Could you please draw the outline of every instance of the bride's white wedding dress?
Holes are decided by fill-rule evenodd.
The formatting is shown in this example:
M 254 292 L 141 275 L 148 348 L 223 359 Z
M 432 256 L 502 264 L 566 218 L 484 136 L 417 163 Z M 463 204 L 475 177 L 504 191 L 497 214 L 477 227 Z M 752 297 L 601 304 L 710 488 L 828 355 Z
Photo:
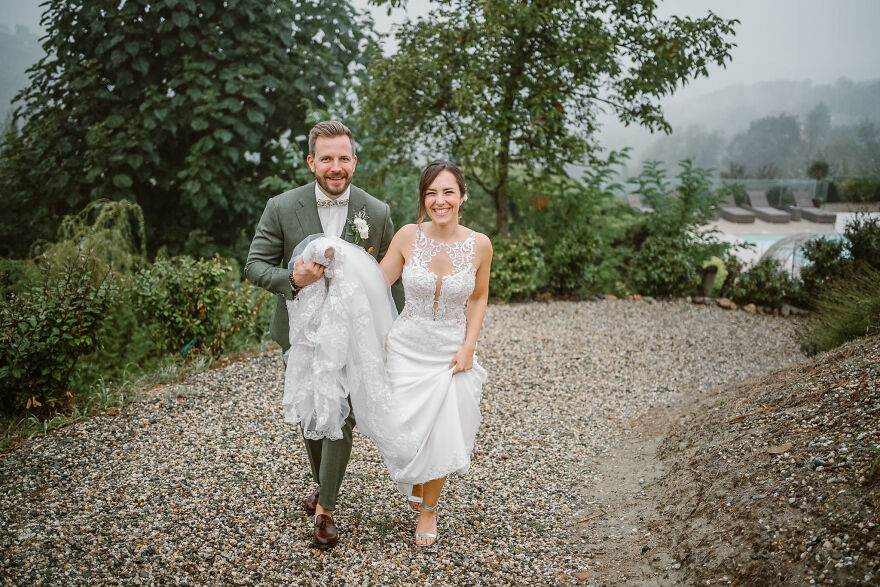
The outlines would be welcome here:
M 404 266 L 402 277 L 405 293 L 405 307 L 391 328 L 386 341 L 386 365 L 394 409 L 393 425 L 402 441 L 385 450 L 380 446 L 391 476 L 402 493 L 409 495 L 412 486 L 454 473 L 465 473 L 469 469 L 475 436 L 481 419 L 479 403 L 486 372 L 475 358 L 473 369 L 453 375 L 449 363 L 465 342 L 467 300 L 474 290 L 476 269 L 473 264 L 475 237 L 473 230 L 465 241 L 446 243 L 429 239 L 419 228 L 412 246 L 412 254 Z
M 475 437 L 481 418 L 479 402 L 486 373 L 475 358 L 473 369 L 453 375 L 449 363 L 465 342 L 467 300 L 474 290 L 476 269 L 473 264 L 475 232 L 461 242 L 445 243 L 429 239 L 419 227 L 402 274 L 406 300 L 404 309 L 396 320 L 389 287 L 373 258 L 358 247 L 336 238 L 323 237 L 301 245 L 303 257 L 327 265 L 326 278 L 301 290 L 296 299 L 288 302 L 292 348 L 285 375 L 284 420 L 302 425 L 307 438 L 339 438 L 350 398 L 358 429 L 374 440 L 399 491 L 409 496 L 412 486 L 454 473 L 465 473 L 469 468 Z M 327 247 L 334 247 L 333 258 L 326 257 Z

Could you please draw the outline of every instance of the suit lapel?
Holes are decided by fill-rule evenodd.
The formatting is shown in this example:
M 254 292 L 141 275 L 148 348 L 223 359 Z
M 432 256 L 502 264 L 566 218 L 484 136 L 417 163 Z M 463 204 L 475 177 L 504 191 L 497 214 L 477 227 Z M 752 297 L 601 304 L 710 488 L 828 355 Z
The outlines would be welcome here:
M 297 203 L 294 207 L 296 214 L 304 235 L 306 236 L 323 232 L 315 201 L 315 183 L 313 182 L 306 186 L 299 198 Z
M 365 208 L 366 200 L 358 189 L 357 190 L 353 185 L 350 192 L 347 218 L 343 228 L 343 233 L 341 236 L 345 241 L 354 243 L 354 236 L 348 227 L 352 226 L 352 221 L 356 214 Z M 361 244 L 359 245 L 363 246 L 363 238 Z

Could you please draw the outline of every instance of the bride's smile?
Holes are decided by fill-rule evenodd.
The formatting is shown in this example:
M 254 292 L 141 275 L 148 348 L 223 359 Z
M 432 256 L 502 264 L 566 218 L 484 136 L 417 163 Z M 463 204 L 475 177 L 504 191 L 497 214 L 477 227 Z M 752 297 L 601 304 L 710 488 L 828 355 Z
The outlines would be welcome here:
M 425 192 L 424 205 L 427 212 L 432 221 L 442 225 L 453 223 L 457 224 L 459 212 L 464 197 L 455 177 L 451 172 L 445 170 L 440 172 Z

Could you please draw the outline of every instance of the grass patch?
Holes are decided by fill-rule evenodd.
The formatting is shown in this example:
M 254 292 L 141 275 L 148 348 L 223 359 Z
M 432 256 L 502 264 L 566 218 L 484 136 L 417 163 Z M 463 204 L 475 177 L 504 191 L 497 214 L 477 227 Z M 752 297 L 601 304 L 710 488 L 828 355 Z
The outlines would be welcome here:
M 862 264 L 845 276 L 833 281 L 815 300 L 816 312 L 801 338 L 801 349 L 808 354 L 813 354 L 831 349 L 856 338 L 880 332 L 880 272 L 866 264 Z
M 126 370 L 118 381 L 112 382 L 101 378 L 86 390 L 79 392 L 50 414 L 0 415 L 0 453 L 14 450 L 32 438 L 114 409 L 120 409 L 137 400 L 145 390 L 159 385 L 177 382 L 214 367 L 225 365 L 229 356 L 241 357 L 249 354 L 266 350 L 271 343 L 267 337 L 258 343 L 236 349 L 228 355 L 213 357 L 209 354 L 191 353 L 182 361 L 177 355 L 166 355 L 156 360 L 145 368 L 136 367 L 130 371 Z

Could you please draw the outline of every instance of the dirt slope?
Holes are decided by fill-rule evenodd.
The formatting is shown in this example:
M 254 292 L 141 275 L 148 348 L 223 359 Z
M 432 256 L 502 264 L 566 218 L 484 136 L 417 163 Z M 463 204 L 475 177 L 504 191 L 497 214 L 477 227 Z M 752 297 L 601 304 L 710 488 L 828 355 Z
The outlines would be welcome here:
M 680 562 L 685 583 L 781 584 L 880 584 L 880 342 L 880 337 L 863 338 L 798 365 L 715 390 L 703 396 L 677 419 L 657 451 L 666 471 L 651 489 L 658 506 L 653 535 L 662 536 L 672 557 Z

